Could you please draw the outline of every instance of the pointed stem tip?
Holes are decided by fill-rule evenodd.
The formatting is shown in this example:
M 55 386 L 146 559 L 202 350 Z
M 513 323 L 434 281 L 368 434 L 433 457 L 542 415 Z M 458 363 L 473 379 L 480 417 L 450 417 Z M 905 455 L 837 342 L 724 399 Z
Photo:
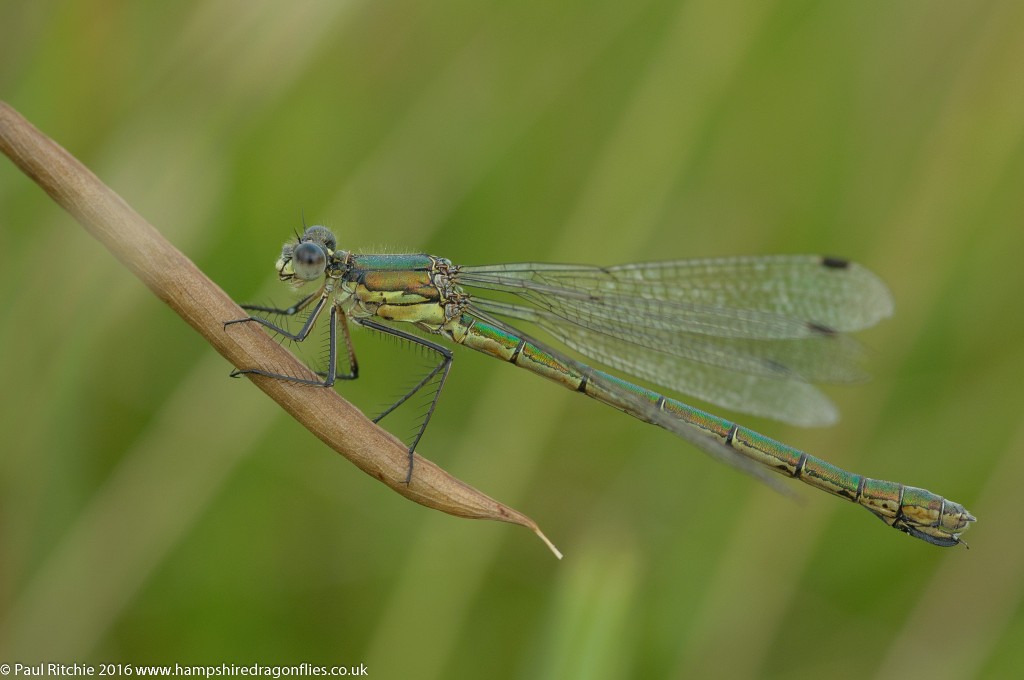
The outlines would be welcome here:
M 533 529 L 536 534 L 547 546 L 556 557 L 559 561 L 563 558 L 563 554 L 558 549 L 546 536 L 536 524 Z

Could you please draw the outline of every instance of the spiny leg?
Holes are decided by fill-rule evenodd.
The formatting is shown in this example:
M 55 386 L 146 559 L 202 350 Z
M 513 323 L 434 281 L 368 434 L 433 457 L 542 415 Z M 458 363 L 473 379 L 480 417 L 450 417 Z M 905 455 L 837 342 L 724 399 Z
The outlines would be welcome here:
M 421 380 L 403 396 L 379 415 L 372 420 L 377 423 L 407 401 L 440 374 L 441 376 L 426 414 L 408 450 L 408 468 L 406 480 L 407 484 L 411 482 L 414 462 L 414 452 L 432 416 L 450 370 L 453 358 L 451 351 L 445 347 L 429 341 L 415 335 L 365 319 L 353 320 L 362 326 L 403 339 L 430 350 L 441 356 L 440 362 Z
M 257 305 L 240 305 L 244 310 L 262 312 L 277 315 L 292 316 L 304 309 L 317 295 L 316 291 L 303 298 L 290 307 L 286 308 L 280 308 Z
M 298 333 L 292 333 L 268 320 L 254 316 L 226 321 L 224 327 L 237 323 L 256 322 L 270 329 L 276 333 L 288 339 L 300 342 L 306 339 L 327 302 L 328 296 L 326 291 L 320 294 L 320 298 Z M 299 302 L 304 307 L 313 296 Z M 278 312 L 274 308 L 270 308 L 265 311 Z M 244 307 L 250 309 L 259 309 L 257 306 Z M 332 315 L 334 309 L 332 306 Z
M 332 386 L 337 379 L 352 380 L 358 378 L 358 366 L 346 318 L 342 312 L 342 332 L 346 346 L 346 352 L 349 362 L 349 371 L 338 376 L 337 369 L 337 329 L 339 312 L 337 307 L 332 305 L 329 317 L 329 365 L 323 381 L 300 378 L 271 372 L 260 369 L 237 369 L 231 373 L 232 378 L 249 373 L 309 385 L 327 387 Z M 247 321 L 254 321 L 294 341 L 301 342 L 307 338 L 325 304 L 327 297 L 323 295 L 298 333 L 292 334 L 269 321 L 258 317 L 253 317 L 226 322 L 224 326 Z

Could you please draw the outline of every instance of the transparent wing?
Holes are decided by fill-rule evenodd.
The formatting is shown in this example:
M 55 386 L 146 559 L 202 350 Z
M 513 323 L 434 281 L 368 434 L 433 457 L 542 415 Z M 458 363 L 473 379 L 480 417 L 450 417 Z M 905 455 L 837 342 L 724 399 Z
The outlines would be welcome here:
M 842 333 L 870 326 L 892 313 L 892 300 L 884 284 L 866 268 L 839 260 L 810 256 L 775 256 L 637 264 L 605 268 L 573 265 L 522 264 L 461 268 L 459 283 L 514 294 L 532 306 L 476 298 L 477 306 L 491 313 L 533 322 L 570 348 L 620 370 L 725 407 L 801 425 L 829 424 L 837 419 L 836 409 L 811 382 L 847 382 L 864 379 L 862 350 Z
M 600 372 L 565 355 L 557 350 L 525 333 L 520 329 L 511 327 L 473 303 L 465 310 L 472 316 L 488 323 L 510 334 L 525 340 L 563 364 L 586 376 L 591 389 L 601 394 L 600 400 L 622 410 L 636 415 L 646 421 L 658 425 L 691 444 L 715 460 L 741 471 L 758 480 L 787 497 L 794 497 L 791 489 L 783 484 L 781 478 L 761 465 L 743 456 L 729 446 L 713 438 L 700 434 L 684 421 L 672 416 L 632 391 L 622 388 L 621 384 L 609 381 Z

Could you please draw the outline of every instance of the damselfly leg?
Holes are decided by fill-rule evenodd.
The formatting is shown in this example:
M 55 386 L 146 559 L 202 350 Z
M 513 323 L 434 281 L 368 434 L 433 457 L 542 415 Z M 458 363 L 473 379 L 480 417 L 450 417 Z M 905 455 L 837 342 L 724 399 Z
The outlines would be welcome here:
M 358 378 L 358 365 L 347 322 L 343 314 L 341 324 L 349 365 L 347 373 L 337 374 L 337 332 L 339 309 L 333 304 L 329 315 L 329 348 L 328 365 L 326 373 L 314 372 L 325 379 L 316 380 L 266 371 L 262 369 L 235 369 L 230 375 L 235 378 L 245 374 L 254 374 L 314 386 L 331 387 L 337 379 L 353 380 Z M 303 342 L 309 335 L 328 300 L 327 296 L 322 295 L 302 327 L 297 333 L 293 333 L 266 319 L 254 316 L 225 322 L 225 327 L 236 323 L 256 322 L 273 331 L 282 337 L 297 342 Z M 297 303 L 291 315 L 295 313 L 309 302 L 311 296 Z M 253 306 L 244 306 L 245 309 L 263 309 L 267 311 L 280 311 Z
M 453 358 L 451 351 L 442 346 L 406 332 L 366 319 L 351 319 L 363 327 L 402 339 L 429 350 L 440 358 L 419 382 L 372 420 L 377 424 L 425 387 L 433 382 L 440 375 L 426 411 L 408 449 L 409 461 L 406 483 L 411 481 L 413 471 L 414 453 L 436 408 L 438 400 L 449 373 Z M 325 379 L 316 380 L 272 372 L 261 369 L 237 369 L 231 372 L 232 377 L 253 374 L 319 387 L 332 387 L 337 379 L 353 380 L 358 378 L 358 366 L 347 317 L 333 304 L 329 313 L 328 368 L 326 372 L 313 371 Z M 256 322 L 273 331 L 282 337 L 301 343 L 308 338 L 328 299 L 322 295 L 300 330 L 293 333 L 266 319 L 255 316 L 226 322 L 225 327 L 232 324 L 246 322 Z M 296 314 L 309 304 L 316 295 L 310 295 L 289 308 L 283 309 L 253 305 L 243 305 L 244 309 L 288 316 Z M 339 315 L 341 331 L 349 364 L 349 372 L 338 374 L 337 369 Z
M 403 339 L 431 351 L 440 356 L 440 361 L 414 386 L 390 406 L 372 420 L 378 423 L 430 383 L 440 374 L 440 378 L 433 390 L 433 396 L 409 447 L 409 462 L 406 483 L 411 481 L 414 459 L 413 454 L 435 410 L 440 395 L 449 374 L 454 355 L 445 347 L 406 332 L 383 325 L 367 319 L 355 320 L 355 322 L 364 327 Z

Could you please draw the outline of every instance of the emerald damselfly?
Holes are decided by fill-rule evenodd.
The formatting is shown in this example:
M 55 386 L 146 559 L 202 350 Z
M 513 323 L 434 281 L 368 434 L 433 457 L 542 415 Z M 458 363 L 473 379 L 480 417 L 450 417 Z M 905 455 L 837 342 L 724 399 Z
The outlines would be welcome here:
M 330 230 L 317 224 L 284 245 L 276 266 L 280 278 L 298 288 L 317 281 L 319 288 L 288 308 L 247 305 L 247 311 L 289 316 L 310 310 L 301 328 L 294 334 L 269 319 L 253 316 L 227 323 L 254 321 L 289 340 L 304 341 L 326 309 L 329 317 L 329 366 L 314 379 L 288 376 L 256 368 L 235 370 L 329 388 L 339 379 L 356 379 L 359 371 L 347 322 L 410 341 L 433 352 L 439 360 L 417 385 L 374 420 L 378 421 L 423 388 L 433 389 L 430 406 L 409 447 L 408 482 L 414 473 L 412 455 L 432 415 L 454 359 L 449 349 L 402 327 L 442 337 L 526 369 L 667 430 L 715 458 L 770 482 L 765 469 L 790 476 L 811 486 L 862 505 L 888 525 L 937 546 L 954 546 L 974 518 L 963 506 L 924 489 L 855 474 L 727 420 L 585 364 L 501 320 L 507 318 L 528 322 L 575 352 L 620 371 L 724 407 L 800 425 L 824 425 L 837 420 L 836 408 L 812 383 L 860 380 L 860 347 L 845 334 L 868 327 L 893 313 L 893 301 L 885 285 L 870 271 L 844 259 L 816 256 L 766 256 L 672 261 L 607 267 L 530 263 L 459 267 L 447 259 L 424 254 L 359 254 L 339 249 Z M 344 341 L 348 371 L 338 373 L 338 338 Z

